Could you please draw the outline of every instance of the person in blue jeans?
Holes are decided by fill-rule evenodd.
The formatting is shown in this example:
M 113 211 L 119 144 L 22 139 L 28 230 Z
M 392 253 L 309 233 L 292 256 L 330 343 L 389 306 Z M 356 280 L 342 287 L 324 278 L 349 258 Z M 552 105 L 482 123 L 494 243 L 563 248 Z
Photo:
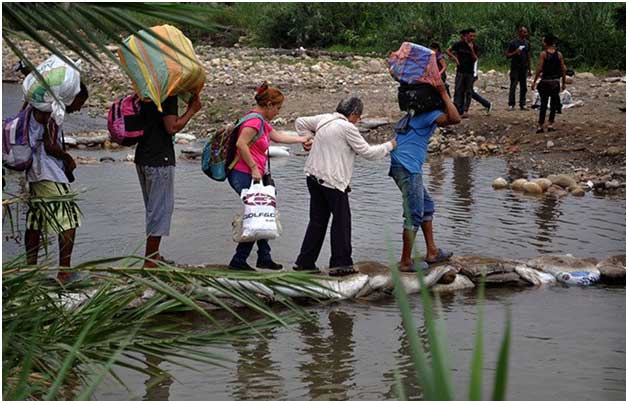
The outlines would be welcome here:
M 255 114 L 253 117 L 240 125 L 236 145 L 237 149 L 233 169 L 229 171 L 228 180 L 232 188 L 240 195 L 243 189 L 249 188 L 253 181 L 265 183 L 266 167 L 268 158 L 267 153 L 271 140 L 276 143 L 291 144 L 311 144 L 310 136 L 295 136 L 282 132 L 277 131 L 268 123 L 278 115 L 284 102 L 284 96 L 280 90 L 265 82 L 257 89 L 255 97 L 256 106 L 245 115 Z M 254 246 L 254 242 L 239 242 L 228 269 L 235 270 L 254 271 L 255 269 L 246 262 Z M 271 255 L 271 250 L 268 240 L 257 240 L 258 256 L 256 267 L 261 269 L 278 270 L 282 269 L 282 265 L 273 261 Z
M 422 166 L 426 157 L 429 141 L 437 126 L 444 126 L 458 124 L 461 120 L 459 112 L 449 96 L 444 85 L 439 85 L 437 89 L 445 104 L 444 111 L 436 110 L 419 114 L 412 117 L 407 116 L 395 126 L 397 147 L 391 154 L 391 163 L 389 175 L 394 179 L 402 194 L 404 218 L 403 231 L 403 245 L 402 254 L 399 266 L 399 271 L 414 271 L 427 269 L 430 264 L 442 262 L 450 258 L 454 253 L 437 247 L 434 240 L 432 223 L 435 207 L 433 202 L 423 183 L 422 172 Z M 425 260 L 421 262 L 414 262 L 412 252 L 418 228 L 422 230 L 426 244 Z

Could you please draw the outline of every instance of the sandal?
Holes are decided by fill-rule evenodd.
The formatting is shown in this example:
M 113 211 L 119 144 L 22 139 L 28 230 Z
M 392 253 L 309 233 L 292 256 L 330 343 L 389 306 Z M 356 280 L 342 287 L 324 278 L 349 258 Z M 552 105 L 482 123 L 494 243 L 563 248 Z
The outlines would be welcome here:
M 172 260 L 166 258 L 162 255 L 159 255 L 155 260 L 162 262 L 169 265 L 175 265 L 175 262 Z
M 336 267 L 328 269 L 328 275 L 333 277 L 340 276 L 344 276 L 359 273 L 358 269 L 357 271 L 353 266 L 339 266 L 341 267 Z
M 415 273 L 419 271 L 424 271 L 428 269 L 429 267 L 428 263 L 424 261 L 416 262 L 412 258 L 412 262 L 411 266 L 402 266 L 398 264 L 399 271 L 403 273 Z
M 453 252 L 450 252 L 442 249 L 438 249 L 438 254 L 435 259 L 431 260 L 429 260 L 425 259 L 425 262 L 429 265 L 444 262 L 448 260 L 453 256 Z

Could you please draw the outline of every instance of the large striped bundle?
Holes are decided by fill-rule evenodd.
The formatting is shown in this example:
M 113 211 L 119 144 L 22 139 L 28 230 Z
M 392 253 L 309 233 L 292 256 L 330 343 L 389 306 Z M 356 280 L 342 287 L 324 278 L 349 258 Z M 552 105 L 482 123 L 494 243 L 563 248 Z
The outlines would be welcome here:
M 195 53 L 190 40 L 177 28 L 169 25 L 163 25 L 150 28 L 154 33 L 172 44 L 184 54 L 179 53 L 165 43 L 143 31 L 128 37 L 124 42 L 129 49 L 123 47 L 117 50 L 122 63 L 127 67 L 135 89 L 138 95 L 143 99 L 151 99 L 160 111 L 162 110 L 161 104 L 168 96 L 176 95 L 187 101 L 194 95 L 199 94 L 204 84 L 205 78 L 205 73 L 202 66 Z
M 434 86 L 443 85 L 442 80 L 440 76 L 435 54 L 431 49 L 409 42 L 404 42 L 398 51 L 391 53 L 388 59 L 389 71 L 391 75 L 394 79 L 402 84 L 414 84 L 425 83 Z

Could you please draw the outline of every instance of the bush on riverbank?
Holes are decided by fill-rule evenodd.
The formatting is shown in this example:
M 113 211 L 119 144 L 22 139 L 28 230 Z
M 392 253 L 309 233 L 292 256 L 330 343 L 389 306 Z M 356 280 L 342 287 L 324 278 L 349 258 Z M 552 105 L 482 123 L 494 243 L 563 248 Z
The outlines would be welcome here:
M 514 38 L 516 26 L 523 24 L 529 28 L 534 54 L 540 52 L 542 35 L 550 32 L 560 37 L 560 46 L 569 67 L 625 68 L 625 4 L 618 3 L 404 3 L 234 3 L 226 5 L 207 4 L 209 21 L 223 25 L 210 37 L 219 44 L 233 44 L 244 34 L 251 45 L 293 48 L 298 46 L 364 53 L 373 52 L 382 56 L 397 48 L 401 42 L 407 40 L 426 44 L 435 40 L 445 47 L 458 39 L 458 30 L 473 26 L 478 31 L 478 43 L 484 51 L 483 66 L 505 66 L 509 64 L 502 53 L 510 40 Z M 190 35 L 198 39 L 202 34 L 188 31 Z

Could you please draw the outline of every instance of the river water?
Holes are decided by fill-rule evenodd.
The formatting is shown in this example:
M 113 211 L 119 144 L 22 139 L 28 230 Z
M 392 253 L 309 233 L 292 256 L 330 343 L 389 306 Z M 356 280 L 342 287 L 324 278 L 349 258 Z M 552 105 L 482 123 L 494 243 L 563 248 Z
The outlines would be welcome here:
M 194 364 L 198 372 L 160 363 L 176 377 L 157 382 L 139 374 L 119 372 L 130 388 L 130 392 L 109 380 L 100 387 L 95 397 L 99 400 L 141 399 L 202 400 L 263 399 L 371 400 L 394 399 L 394 373 L 398 369 L 409 397 L 421 397 L 412 373 L 408 348 L 394 299 L 367 304 L 348 302 L 307 308 L 318 318 L 317 322 L 269 330 L 264 336 L 219 351 L 234 361 L 221 368 Z M 488 289 L 485 307 L 485 398 L 489 396 L 507 306 L 512 312 L 512 339 L 508 392 L 508 399 L 535 400 L 625 400 L 625 287 L 594 286 L 587 288 L 555 288 L 518 290 Z M 506 173 L 506 163 L 499 159 L 432 159 L 425 164 L 424 176 L 437 208 L 434 225 L 436 242 L 460 255 L 475 254 L 499 257 L 525 258 L 547 253 L 570 253 L 579 257 L 602 258 L 611 254 L 625 254 L 626 199 L 587 195 L 582 198 L 538 198 L 490 188 L 491 180 Z M 82 191 L 80 205 L 84 215 L 83 226 L 78 230 L 73 262 L 143 251 L 144 210 L 134 164 L 118 162 L 78 166 L 74 188 Z M 176 170 L 176 197 L 171 236 L 163 239 L 162 254 L 180 263 L 228 263 L 235 245 L 230 238 L 232 216 L 241 210 L 236 194 L 226 184 L 211 181 L 201 173 L 198 162 L 179 161 Z M 392 179 L 387 176 L 387 161 L 371 162 L 357 159 L 352 186 L 353 244 L 354 259 L 386 262 L 389 248 L 398 256 L 401 248 L 401 196 Z M 284 232 L 281 238 L 271 242 L 274 258 L 285 265 L 293 264 L 307 225 L 309 199 L 302 171 L 304 156 L 272 160 Z M 473 290 L 441 298 L 448 339 L 449 354 L 457 399 L 466 398 L 477 308 Z M 121 159 L 131 150 L 112 152 L 75 151 L 80 155 Z M 3 260 L 23 251 L 23 245 L 4 239 Z M 329 258 L 329 235 L 317 264 L 325 267 Z M 418 297 L 412 297 L 418 325 L 422 323 L 422 311 Z M 8 175 L 8 191 L 16 191 L 19 175 Z M 2 233 L 9 234 L 5 219 Z M 197 323 L 196 330 L 201 331 L 205 325 Z M 51 256 L 56 259 L 56 241 Z

